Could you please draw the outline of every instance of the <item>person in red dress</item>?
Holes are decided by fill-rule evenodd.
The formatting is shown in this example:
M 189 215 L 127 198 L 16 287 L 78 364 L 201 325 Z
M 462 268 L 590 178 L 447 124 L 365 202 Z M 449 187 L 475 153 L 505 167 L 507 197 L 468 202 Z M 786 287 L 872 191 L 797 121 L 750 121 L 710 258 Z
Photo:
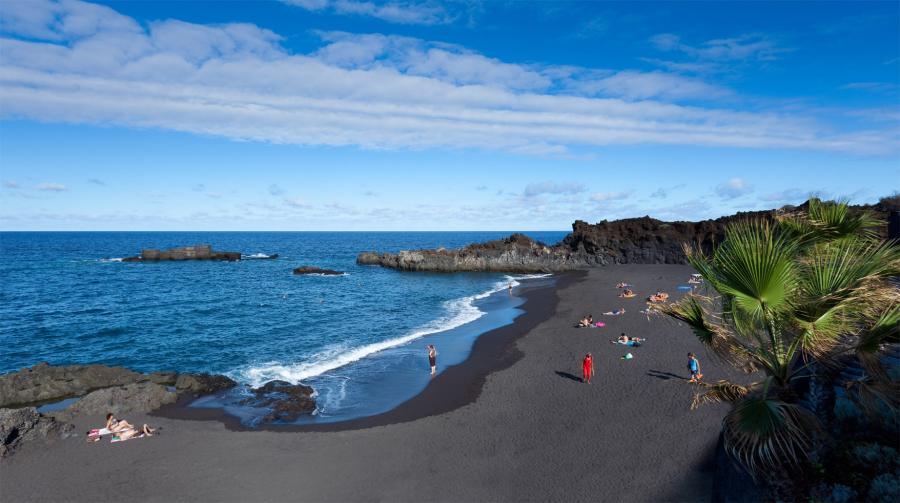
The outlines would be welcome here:
M 583 382 L 590 383 L 591 378 L 594 373 L 594 368 L 593 361 L 591 353 L 587 353 L 583 360 L 582 364 L 583 374 Z

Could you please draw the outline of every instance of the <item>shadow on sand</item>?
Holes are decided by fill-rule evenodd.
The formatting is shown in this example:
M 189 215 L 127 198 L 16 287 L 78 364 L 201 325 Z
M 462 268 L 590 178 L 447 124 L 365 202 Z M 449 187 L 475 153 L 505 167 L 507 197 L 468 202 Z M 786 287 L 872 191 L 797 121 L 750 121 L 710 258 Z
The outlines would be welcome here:
M 570 373 L 566 372 L 559 371 L 555 371 L 556 374 L 561 377 L 575 381 L 580 383 L 583 382 L 582 378 L 576 376 Z
M 674 379 L 687 380 L 687 378 L 682 376 L 677 375 L 669 372 L 664 372 L 650 369 L 652 370 L 648 370 L 647 375 L 661 379 L 666 380 Z

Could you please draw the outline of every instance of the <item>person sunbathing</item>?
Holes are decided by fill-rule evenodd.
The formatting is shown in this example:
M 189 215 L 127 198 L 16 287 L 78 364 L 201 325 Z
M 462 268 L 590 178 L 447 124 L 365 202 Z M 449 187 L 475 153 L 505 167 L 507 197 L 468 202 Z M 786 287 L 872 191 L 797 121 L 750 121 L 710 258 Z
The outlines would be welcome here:
M 633 285 L 623 282 L 621 282 L 616 285 L 616 288 L 628 288 L 632 286 Z
M 625 289 L 622 294 L 619 295 L 619 297 L 626 298 L 631 298 L 635 297 L 635 293 L 631 290 L 629 289 Z
M 621 315 L 625 313 L 625 309 L 624 308 L 620 308 L 612 311 L 602 313 L 602 314 L 607 315 L 615 315 L 613 316 Z
M 124 420 L 120 420 L 115 417 L 112 413 L 108 413 L 106 417 L 107 421 L 106 423 L 106 427 L 109 431 L 113 433 L 130 429 L 134 429 L 134 426 Z
M 134 438 L 140 438 L 144 436 L 153 436 L 156 431 L 148 426 L 147 424 L 144 424 L 140 430 L 133 428 L 125 430 L 121 430 L 114 436 L 113 441 L 123 441 L 128 440 Z
M 592 315 L 589 314 L 589 315 L 578 322 L 577 327 L 588 327 L 592 325 L 593 324 L 593 320 Z
M 650 296 L 648 299 L 651 302 L 666 302 L 669 296 L 667 293 L 663 292 L 658 292 L 655 294 Z

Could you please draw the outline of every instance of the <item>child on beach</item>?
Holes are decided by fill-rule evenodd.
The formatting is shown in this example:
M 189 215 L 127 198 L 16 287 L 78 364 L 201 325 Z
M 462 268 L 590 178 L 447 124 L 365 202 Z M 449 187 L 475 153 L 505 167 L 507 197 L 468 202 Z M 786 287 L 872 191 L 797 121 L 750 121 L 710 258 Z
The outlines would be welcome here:
M 594 368 L 593 361 L 591 353 L 587 353 L 583 360 L 582 364 L 583 370 L 583 382 L 590 384 L 591 377 L 594 373 Z
M 434 345 L 428 345 L 428 355 L 429 363 L 431 370 L 431 374 L 433 377 L 436 373 L 436 355 L 437 353 Z
M 699 361 L 693 353 L 688 353 L 688 369 L 690 373 L 691 377 L 689 382 L 696 383 L 700 381 L 703 376 L 700 370 L 700 366 Z

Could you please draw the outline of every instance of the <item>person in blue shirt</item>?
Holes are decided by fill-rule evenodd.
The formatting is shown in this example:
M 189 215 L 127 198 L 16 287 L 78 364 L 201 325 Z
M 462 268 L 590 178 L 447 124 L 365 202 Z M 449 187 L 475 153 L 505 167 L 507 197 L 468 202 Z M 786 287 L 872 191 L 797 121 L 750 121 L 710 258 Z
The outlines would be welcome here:
M 700 365 L 698 360 L 694 353 L 688 353 L 688 368 L 690 372 L 691 377 L 689 382 L 699 382 L 703 376 L 700 370 Z

